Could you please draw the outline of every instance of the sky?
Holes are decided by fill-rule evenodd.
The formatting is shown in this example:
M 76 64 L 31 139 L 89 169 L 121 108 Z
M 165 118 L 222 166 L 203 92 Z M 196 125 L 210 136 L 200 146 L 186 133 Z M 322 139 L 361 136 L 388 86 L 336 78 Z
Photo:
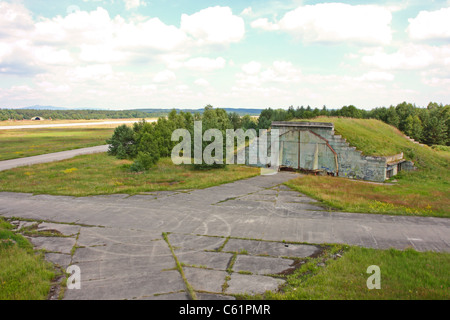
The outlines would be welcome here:
M 373 108 L 394 105 L 406 101 L 425 108 L 429 102 L 450 104 L 450 0 L 363 1 L 319 1 L 297 0 L 280 1 L 150 0 L 0 0 L 0 108 L 16 108 L 37 105 L 76 108 L 130 109 L 143 108 L 202 108 L 208 104 L 222 108 L 283 108 L 305 106 L 334 109 L 349 105 L 368 110 Z

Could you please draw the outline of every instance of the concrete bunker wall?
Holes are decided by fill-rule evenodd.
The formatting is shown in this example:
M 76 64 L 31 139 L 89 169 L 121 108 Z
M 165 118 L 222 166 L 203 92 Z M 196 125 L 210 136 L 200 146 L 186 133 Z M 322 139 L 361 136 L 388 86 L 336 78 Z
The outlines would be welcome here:
M 386 181 L 386 177 L 387 157 L 377 157 L 365 156 L 355 148 L 350 146 L 348 142 L 340 136 L 334 134 L 334 125 L 330 123 L 299 122 L 274 122 L 271 127 L 279 130 L 280 138 L 280 143 L 281 165 L 290 165 L 283 156 L 290 152 L 283 150 L 287 147 L 283 145 L 283 140 L 287 140 L 291 137 L 291 146 L 298 142 L 294 137 L 300 137 L 300 167 L 297 162 L 290 161 L 294 169 L 300 169 L 312 170 L 311 162 L 314 156 L 316 145 L 319 145 L 319 166 L 317 169 L 342 177 L 374 181 Z M 298 158 L 295 147 L 289 156 L 292 160 L 296 154 Z
M 279 141 L 280 145 L 280 166 L 289 167 L 297 169 L 312 170 L 317 170 L 324 171 L 328 173 L 334 173 L 338 171 L 337 159 L 337 155 L 328 143 L 328 141 L 316 133 L 310 130 L 285 130 L 280 135 Z

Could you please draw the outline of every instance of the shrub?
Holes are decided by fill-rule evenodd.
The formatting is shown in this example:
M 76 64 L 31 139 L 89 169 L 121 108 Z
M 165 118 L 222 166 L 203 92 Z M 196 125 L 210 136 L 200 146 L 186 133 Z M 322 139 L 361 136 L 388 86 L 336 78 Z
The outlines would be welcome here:
M 434 145 L 431 147 L 435 150 L 440 151 L 445 151 L 450 152 L 450 146 L 438 145 Z
M 141 172 L 145 171 L 149 169 L 154 165 L 156 164 L 159 159 L 159 154 L 156 153 L 158 152 L 139 152 L 137 157 L 134 163 L 130 166 L 130 170 L 134 172 Z

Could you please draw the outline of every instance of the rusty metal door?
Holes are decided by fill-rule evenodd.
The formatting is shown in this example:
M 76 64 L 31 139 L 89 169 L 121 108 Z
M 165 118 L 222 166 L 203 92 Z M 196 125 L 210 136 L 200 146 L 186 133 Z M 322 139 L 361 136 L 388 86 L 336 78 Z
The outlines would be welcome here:
M 329 173 L 338 173 L 338 167 L 336 154 L 325 139 L 314 133 L 308 130 L 293 130 L 287 132 L 280 136 L 280 154 L 281 158 L 280 162 L 281 166 L 297 169 L 325 171 Z
M 300 147 L 300 131 L 290 131 L 280 136 L 280 143 L 281 165 L 283 166 L 292 168 L 299 169 Z

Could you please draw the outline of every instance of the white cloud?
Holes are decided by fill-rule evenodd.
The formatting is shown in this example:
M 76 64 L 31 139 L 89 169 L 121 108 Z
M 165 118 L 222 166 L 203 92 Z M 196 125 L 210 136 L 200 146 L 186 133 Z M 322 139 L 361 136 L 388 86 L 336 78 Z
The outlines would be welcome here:
M 41 92 L 37 92 L 34 89 L 27 85 L 20 85 L 18 86 L 13 86 L 10 88 L 0 88 L 0 98 L 6 101 L 6 100 L 11 101 L 25 101 L 30 104 L 30 101 L 36 101 L 36 99 L 39 99 L 43 97 L 43 94 Z
M 198 79 L 194 82 L 197 85 L 205 87 L 205 86 L 209 86 L 211 84 L 208 81 L 202 78 Z
M 276 71 L 281 74 L 282 73 L 288 74 L 294 72 L 292 71 L 297 72 L 295 68 L 291 62 L 281 61 L 274 61 L 273 65 Z M 299 70 L 298 72 L 300 72 Z
M 111 18 L 107 10 L 100 7 L 91 12 L 79 11 L 73 12 L 65 16 L 58 16 L 51 18 L 39 17 L 35 23 L 30 13 L 23 6 L 0 2 L 0 70 L 4 73 L 30 75 L 38 72 L 47 71 L 54 65 L 69 65 L 79 63 L 109 63 L 132 64 L 136 61 L 162 60 L 164 53 L 173 55 L 185 50 L 188 38 L 184 32 L 174 26 L 166 25 L 157 18 L 150 19 L 145 17 L 132 18 L 126 20 L 120 16 Z
M 104 42 L 111 39 L 114 27 L 124 21 L 119 19 L 112 20 L 107 10 L 99 7 L 95 10 L 90 12 L 80 11 L 74 12 L 64 17 L 58 16 L 51 18 L 42 18 L 36 24 L 36 30 L 31 36 L 36 42 L 59 43 L 63 42 L 74 45 L 82 43 L 89 44 L 95 44 L 99 42 Z
M 423 78 L 423 81 L 426 85 L 435 87 L 448 88 L 450 85 L 450 78 L 443 78 L 433 77 L 431 78 Z M 446 94 L 448 94 L 448 91 L 446 91 Z
M 179 85 L 175 87 L 177 93 L 181 93 L 181 94 L 189 92 L 189 86 L 185 85 Z
M 241 15 L 249 15 L 253 13 L 251 12 L 253 12 L 251 7 L 248 7 L 244 9 L 241 13 Z
M 363 62 L 369 65 L 375 66 L 381 69 L 388 70 L 413 70 L 422 69 L 434 66 L 450 67 L 450 45 L 437 47 L 436 46 L 422 45 L 416 45 L 410 44 L 400 48 L 399 50 L 393 53 L 385 53 L 383 49 L 378 49 L 371 54 L 367 55 L 362 58 Z
M 160 21 L 158 18 L 154 18 L 138 24 L 131 23 L 117 26 L 117 38 L 113 41 L 118 47 L 125 48 L 149 48 L 164 51 L 171 51 L 183 45 L 187 39 L 184 33 L 174 26 L 169 26 Z
M 444 69 L 446 68 L 436 68 L 432 69 L 427 69 L 421 72 L 422 82 L 429 86 L 435 87 L 439 87 L 446 91 L 446 95 L 448 95 L 448 86 L 450 83 L 450 68 Z M 447 64 L 450 66 L 450 63 Z
M 185 60 L 189 58 L 191 54 L 187 53 L 179 53 L 177 52 L 171 53 L 170 52 L 160 56 L 161 61 L 170 69 L 177 69 L 183 67 Z
M 231 8 L 217 6 L 215 7 L 209 7 L 191 15 L 183 14 L 181 17 L 181 30 L 192 36 L 200 44 L 227 44 L 235 42 L 238 42 L 243 39 L 245 32 L 245 25 L 243 19 L 232 14 Z
M 74 61 L 68 51 L 63 49 L 59 50 L 49 46 L 42 46 L 44 47 L 39 47 L 34 51 L 34 55 L 37 60 L 47 65 L 66 65 L 71 63 Z
M 157 73 L 153 79 L 154 82 L 159 83 L 165 83 L 170 82 L 176 80 L 176 76 L 173 72 L 169 70 L 165 70 L 158 73 Z
M 23 5 L 5 2 L 3 0 L 0 4 L 0 39 L 7 37 L 16 37 L 23 36 L 33 28 L 33 21 L 30 13 Z
M 306 42 L 338 43 L 347 42 L 362 44 L 389 44 L 392 38 L 391 23 L 392 15 L 388 8 L 372 5 L 351 5 L 340 3 L 321 3 L 321 4 L 301 6 L 294 10 L 287 12 L 281 20 L 277 23 L 271 23 L 265 18 L 256 20 L 252 24 L 253 27 L 262 28 L 266 30 L 280 30 L 285 31 Z
M 68 76 L 72 78 L 71 80 L 75 81 L 96 80 L 98 81 L 103 80 L 108 80 L 112 78 L 113 72 L 111 65 L 107 64 L 95 64 L 97 65 L 82 66 L 84 67 L 79 66 L 74 69 L 67 72 Z
M 416 18 L 408 19 L 409 23 L 409 28 L 408 26 L 407 31 L 411 39 L 416 40 L 450 39 L 450 7 L 448 8 L 443 8 L 437 11 L 421 11 Z
M 53 93 L 66 93 L 71 91 L 71 87 L 69 85 L 65 84 L 57 84 L 49 82 L 39 82 L 38 85 L 40 88 L 46 92 Z
M 395 76 L 393 74 L 385 72 L 376 71 L 372 71 L 367 73 L 366 73 L 358 79 L 362 81 L 377 82 L 382 82 L 386 81 L 390 82 L 394 80 Z
M 152 93 L 157 90 L 157 86 L 152 84 L 150 85 L 143 85 L 138 87 L 141 92 Z
M 79 57 L 81 61 L 87 62 L 100 63 L 104 62 L 109 63 L 124 61 L 129 57 L 129 54 L 116 49 L 113 44 L 109 44 L 87 45 L 84 44 L 80 46 L 81 51 Z
M 220 57 L 214 59 L 202 57 L 197 57 L 199 58 L 193 58 L 184 63 L 184 66 L 190 69 L 200 71 L 212 71 L 218 69 L 223 69 L 226 65 L 226 61 L 224 58 Z
M 271 22 L 269 22 L 267 18 L 259 18 L 251 23 L 251 27 L 254 28 L 258 28 L 268 31 L 280 30 L 280 26 Z
M 65 17 L 58 16 L 52 19 L 44 19 L 40 22 L 36 23 L 36 30 L 32 37 L 39 42 L 50 42 L 63 43 L 73 46 L 97 46 L 102 47 L 109 46 L 110 49 L 122 50 L 122 51 L 139 49 L 152 49 L 162 51 L 169 51 L 181 46 L 187 39 L 186 35 L 176 27 L 167 25 L 157 18 L 138 20 L 140 21 L 127 21 L 119 16 L 111 18 L 108 12 L 104 9 L 99 7 L 95 11 L 89 12 L 80 11 L 70 14 Z
M 301 71 L 299 68 L 293 66 L 291 62 L 283 61 L 274 61 L 272 65 L 261 71 L 261 65 L 258 66 L 259 63 L 255 62 L 251 62 L 243 66 L 244 73 L 238 73 L 236 76 L 237 80 L 236 82 L 239 86 L 246 87 L 260 87 L 266 83 L 297 83 L 300 81 Z
M 126 9 L 128 10 L 142 6 L 146 6 L 146 5 L 145 1 L 141 0 L 124 0 Z
M 1 64 L 3 60 L 7 57 L 11 55 L 12 51 L 13 50 L 11 46 L 10 46 L 5 43 L 1 43 L 0 41 L 0 64 Z
M 243 64 L 242 70 L 247 74 L 251 74 L 249 75 L 255 74 L 259 72 L 261 68 L 261 64 L 258 62 L 252 61 L 248 63 L 244 65 Z

